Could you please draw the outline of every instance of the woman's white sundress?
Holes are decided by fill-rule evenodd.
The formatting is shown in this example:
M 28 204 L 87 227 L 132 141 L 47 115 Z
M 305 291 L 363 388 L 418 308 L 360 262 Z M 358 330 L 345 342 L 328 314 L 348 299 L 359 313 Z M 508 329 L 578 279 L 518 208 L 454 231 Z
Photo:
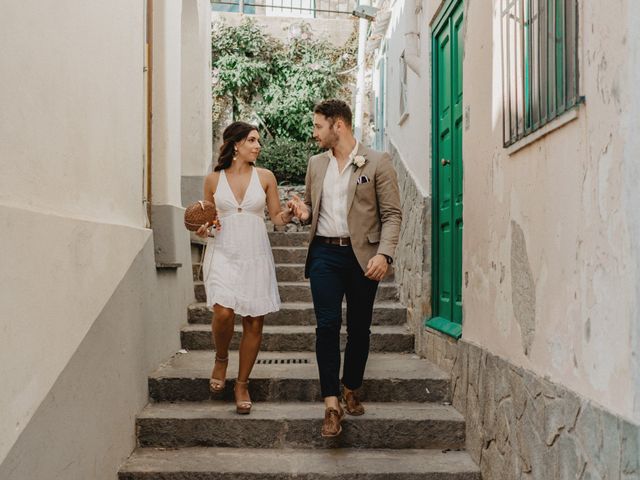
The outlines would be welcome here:
M 264 211 L 266 203 L 266 194 L 261 185 L 256 168 L 253 166 L 250 181 L 243 199 L 238 203 L 227 181 L 225 171 L 221 171 L 214 197 L 222 230 L 215 232 L 215 238 L 208 239 L 203 266 L 204 282 L 208 306 L 212 308 L 215 303 L 233 309 L 235 313 L 244 316 L 259 316 L 279 310 L 280 303 L 273 256 L 264 221 Z

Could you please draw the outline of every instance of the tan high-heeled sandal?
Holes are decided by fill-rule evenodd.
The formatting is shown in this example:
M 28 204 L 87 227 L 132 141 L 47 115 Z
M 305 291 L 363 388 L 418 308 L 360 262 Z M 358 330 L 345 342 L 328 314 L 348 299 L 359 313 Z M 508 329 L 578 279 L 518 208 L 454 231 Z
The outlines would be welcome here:
M 249 414 L 251 410 L 252 406 L 252 401 L 238 401 L 236 397 L 236 413 L 241 414 Z M 248 385 L 250 381 L 241 382 L 243 381 L 236 380 L 236 385 Z M 234 388 L 234 396 L 236 396 L 235 393 L 235 385 Z M 248 386 L 247 388 L 247 394 L 248 392 Z
M 209 384 L 210 392 L 214 394 L 219 394 L 224 392 L 225 388 L 226 378 L 221 380 L 211 377 Z M 219 358 L 216 354 L 215 358 L 215 362 L 227 363 L 229 359 L 229 355 L 225 358 Z

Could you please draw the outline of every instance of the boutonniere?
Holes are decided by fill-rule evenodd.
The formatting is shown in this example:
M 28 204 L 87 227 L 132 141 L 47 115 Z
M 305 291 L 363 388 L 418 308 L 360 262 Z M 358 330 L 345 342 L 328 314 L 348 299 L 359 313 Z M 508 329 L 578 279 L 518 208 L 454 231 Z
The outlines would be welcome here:
M 352 162 L 352 164 L 355 168 L 356 169 L 360 168 L 365 165 L 366 161 L 365 157 L 361 155 L 356 155 L 358 156 L 355 156 Z

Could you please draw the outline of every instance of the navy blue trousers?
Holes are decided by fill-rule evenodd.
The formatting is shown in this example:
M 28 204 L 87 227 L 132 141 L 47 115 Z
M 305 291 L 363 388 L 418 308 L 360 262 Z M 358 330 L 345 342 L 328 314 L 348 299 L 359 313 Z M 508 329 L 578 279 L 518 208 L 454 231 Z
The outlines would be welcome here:
M 359 388 L 362 383 L 369 352 L 370 327 L 372 320 L 373 308 L 378 282 L 366 278 L 350 246 L 339 246 L 315 241 L 310 245 L 309 260 L 309 276 L 317 324 L 316 333 L 316 356 L 318 365 L 322 396 L 340 396 L 340 332 L 342 320 L 342 301 L 346 296 L 347 312 L 347 341 L 345 349 L 342 381 L 343 385 L 352 390 Z

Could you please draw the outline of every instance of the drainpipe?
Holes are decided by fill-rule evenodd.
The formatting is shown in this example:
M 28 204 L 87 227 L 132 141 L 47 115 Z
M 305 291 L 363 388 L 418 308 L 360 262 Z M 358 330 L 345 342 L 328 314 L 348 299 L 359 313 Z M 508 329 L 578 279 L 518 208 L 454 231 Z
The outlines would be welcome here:
M 363 108 L 365 92 L 365 72 L 366 62 L 365 56 L 366 44 L 369 22 L 366 18 L 359 18 L 359 25 L 358 52 L 357 64 L 358 66 L 356 87 L 355 106 L 354 134 L 358 141 L 362 141 L 363 133 Z M 369 5 L 369 1 L 365 0 L 358 3 L 361 5 Z
M 153 0 L 147 0 L 146 24 L 147 30 L 147 43 L 146 47 L 147 51 L 147 137 L 146 153 L 147 151 L 146 162 L 146 188 L 145 197 L 147 216 L 150 228 L 151 225 L 152 188 L 152 109 L 153 65 Z

